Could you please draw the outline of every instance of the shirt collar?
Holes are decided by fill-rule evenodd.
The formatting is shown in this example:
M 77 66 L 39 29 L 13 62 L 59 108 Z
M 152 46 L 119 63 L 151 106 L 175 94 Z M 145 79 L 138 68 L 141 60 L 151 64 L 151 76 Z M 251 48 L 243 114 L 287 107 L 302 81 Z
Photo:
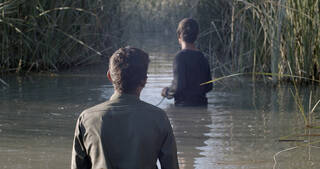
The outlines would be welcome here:
M 139 97 L 139 96 L 132 94 L 124 93 L 120 93 L 116 91 L 114 93 L 110 98 L 110 100 L 123 99 L 131 99 L 140 100 Z

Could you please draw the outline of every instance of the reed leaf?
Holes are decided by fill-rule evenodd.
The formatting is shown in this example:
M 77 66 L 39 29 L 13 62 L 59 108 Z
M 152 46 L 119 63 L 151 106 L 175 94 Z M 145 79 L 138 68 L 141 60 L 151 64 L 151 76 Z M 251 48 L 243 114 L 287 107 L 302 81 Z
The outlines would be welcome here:
M 89 3 L 85 3 L 81 0 L 71 1 L 72 0 L 57 1 L 31 0 L 27 2 L 24 0 L 8 0 L 0 3 L 0 38 L 1 42 L 0 49 L 1 54 L 0 59 L 0 66 L 2 72 L 10 70 L 23 71 L 55 71 L 73 66 L 79 63 L 90 63 L 96 61 L 100 61 L 101 56 L 109 55 L 112 49 L 116 48 L 123 41 L 115 41 L 114 38 L 119 38 L 122 34 L 119 28 L 122 24 L 122 20 L 114 19 L 121 9 L 119 7 L 122 0 L 117 1 L 105 0 L 103 1 L 95 0 Z M 105 22 L 101 22 L 101 19 L 107 19 Z M 110 34 L 114 35 L 106 38 Z
M 254 75 L 252 74 L 256 75 L 269 76 L 286 77 L 296 79 L 303 79 L 309 81 L 320 83 L 320 80 L 316 80 L 306 77 L 299 76 L 287 74 L 270 73 L 266 72 L 248 72 L 244 73 L 237 73 L 225 76 L 219 77 L 220 78 L 216 78 L 210 81 L 202 83 L 199 85 L 204 85 L 216 82 L 217 81 L 218 81 L 229 78 L 238 76 L 249 75 Z
M 102 54 L 98 51 L 88 45 L 82 41 L 69 34 L 66 33 L 59 29 L 57 29 L 57 30 L 66 36 L 78 43 L 91 50 L 95 52 L 96 54 L 101 56 Z
M 42 12 L 38 15 L 39 17 L 49 13 L 52 12 L 56 11 L 69 10 L 82 12 L 87 13 L 96 17 L 98 16 L 96 14 L 92 12 L 81 8 L 65 7 L 58 7 L 60 8 L 56 8 L 48 10 Z
M 230 1 L 210 0 L 200 0 L 199 10 L 196 12 L 200 22 L 201 28 L 205 30 L 203 35 L 200 40 L 200 48 L 207 53 L 215 68 L 220 66 L 217 64 L 222 64 L 232 62 L 228 67 L 224 68 L 221 72 L 225 71 L 224 69 L 229 69 L 232 73 L 247 72 L 271 72 L 274 80 L 281 78 L 286 76 L 275 76 L 275 74 L 290 74 L 287 62 L 289 61 L 293 74 L 303 77 L 307 77 L 313 79 L 320 79 L 320 48 L 320 32 L 318 28 L 320 20 L 319 1 L 295 0 L 271 0 L 267 1 L 249 0 L 234 0 Z M 213 27 L 207 23 L 216 23 Z M 215 72 L 218 76 L 222 73 Z M 206 52 L 211 50 L 211 53 Z
M 10 85 L 0 78 L 0 80 L 1 84 L 5 86 L 6 87 L 10 87 Z

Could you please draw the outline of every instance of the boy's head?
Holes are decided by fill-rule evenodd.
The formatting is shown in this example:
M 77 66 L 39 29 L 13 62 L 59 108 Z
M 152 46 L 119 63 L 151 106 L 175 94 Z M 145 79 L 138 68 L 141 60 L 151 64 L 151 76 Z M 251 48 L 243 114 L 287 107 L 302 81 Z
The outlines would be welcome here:
M 110 58 L 109 63 L 109 68 L 108 77 L 112 82 L 115 88 L 115 90 L 121 93 L 136 93 L 138 90 L 143 88 L 146 82 L 147 76 L 147 71 L 149 62 L 149 58 L 148 54 L 141 50 L 136 48 L 127 47 L 121 48 L 116 51 Z
M 199 31 L 199 26 L 196 20 L 190 18 L 186 18 L 182 20 L 179 23 L 177 30 L 177 34 L 178 38 L 179 38 L 183 41 L 189 43 L 194 43 L 196 41 Z

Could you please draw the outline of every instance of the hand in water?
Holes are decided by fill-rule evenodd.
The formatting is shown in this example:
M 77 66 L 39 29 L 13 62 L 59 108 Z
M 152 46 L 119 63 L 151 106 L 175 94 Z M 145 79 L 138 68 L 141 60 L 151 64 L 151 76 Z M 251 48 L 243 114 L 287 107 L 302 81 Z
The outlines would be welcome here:
M 172 99 L 173 97 L 174 96 L 168 95 L 169 88 L 168 87 L 164 87 L 166 88 L 163 88 L 161 95 L 164 97 L 166 97 L 168 99 Z
M 162 89 L 161 96 L 166 97 L 167 95 L 168 87 L 166 87 Z

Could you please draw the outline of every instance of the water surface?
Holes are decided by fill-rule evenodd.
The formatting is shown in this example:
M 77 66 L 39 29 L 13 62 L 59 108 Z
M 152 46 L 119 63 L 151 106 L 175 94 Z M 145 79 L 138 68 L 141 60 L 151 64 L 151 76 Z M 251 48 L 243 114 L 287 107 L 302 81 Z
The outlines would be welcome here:
M 174 130 L 178 147 L 179 164 L 181 169 L 206 169 L 215 168 L 219 169 L 258 168 L 288 168 L 293 169 L 310 168 L 320 168 L 320 150 L 318 144 L 320 131 L 316 129 L 305 129 L 303 118 L 297 107 L 293 96 L 290 91 L 293 87 L 283 85 L 275 87 L 261 83 L 253 83 L 244 78 L 216 83 L 213 90 L 208 94 L 209 102 L 208 108 L 178 108 L 173 106 L 173 100 L 164 100 L 159 106 L 166 111 Z M 82 110 L 106 100 L 113 94 L 113 87 L 104 76 L 105 69 L 100 72 L 95 75 L 82 73 L 77 75 L 69 74 L 63 74 L 58 76 L 36 75 L 22 77 L 11 75 L 1 77 L 11 86 L 7 88 L 0 88 L 0 169 L 56 169 L 69 168 L 74 128 L 76 120 Z M 163 87 L 168 86 L 172 79 L 172 59 L 177 48 L 175 42 L 168 50 L 164 49 L 167 44 L 163 46 L 157 45 L 157 41 L 148 41 L 137 46 L 149 51 L 151 58 L 147 84 L 141 95 L 141 99 L 151 104 L 155 105 L 159 103 L 161 99 L 160 93 Z M 312 90 L 311 106 L 319 100 L 319 89 L 315 87 L 300 87 L 300 98 L 305 110 L 308 110 L 310 93 Z M 318 108 L 312 117 L 314 123 L 318 122 Z M 274 162 L 274 155 L 289 148 L 293 149 L 279 153 Z M 278 142 L 284 136 L 288 136 L 285 142 Z

